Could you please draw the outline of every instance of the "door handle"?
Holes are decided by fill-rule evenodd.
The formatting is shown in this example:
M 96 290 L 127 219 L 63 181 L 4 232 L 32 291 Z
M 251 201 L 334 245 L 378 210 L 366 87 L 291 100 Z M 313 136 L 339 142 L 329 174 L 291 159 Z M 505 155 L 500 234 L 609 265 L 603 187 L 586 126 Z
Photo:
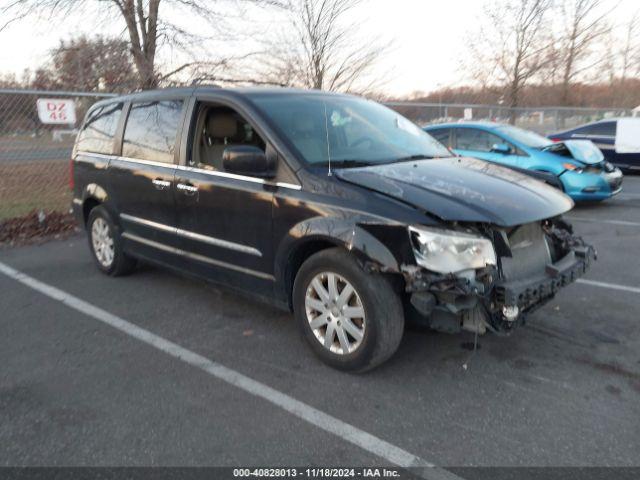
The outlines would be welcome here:
M 157 189 L 160 190 L 170 187 L 171 183 L 172 182 L 168 181 L 157 178 L 157 179 L 152 180 L 152 182 Z
M 193 195 L 198 192 L 198 187 L 190 184 L 179 183 L 178 185 L 177 183 L 177 189 L 182 191 L 187 195 Z

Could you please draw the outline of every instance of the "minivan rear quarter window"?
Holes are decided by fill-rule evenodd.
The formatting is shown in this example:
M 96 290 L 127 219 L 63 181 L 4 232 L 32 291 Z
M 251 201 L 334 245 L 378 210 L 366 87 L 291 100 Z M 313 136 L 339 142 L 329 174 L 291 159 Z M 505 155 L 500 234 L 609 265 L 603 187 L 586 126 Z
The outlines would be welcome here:
M 182 115 L 183 100 L 169 100 L 137 103 L 133 103 L 128 116 L 124 134 L 122 156 L 138 159 L 168 163 L 173 163 L 178 128 Z
M 90 111 L 83 127 L 78 137 L 77 146 L 78 151 L 106 154 L 111 154 L 113 149 L 114 137 L 118 124 L 123 106 L 122 102 L 115 104 L 110 104 L 95 108 L 94 110 Z

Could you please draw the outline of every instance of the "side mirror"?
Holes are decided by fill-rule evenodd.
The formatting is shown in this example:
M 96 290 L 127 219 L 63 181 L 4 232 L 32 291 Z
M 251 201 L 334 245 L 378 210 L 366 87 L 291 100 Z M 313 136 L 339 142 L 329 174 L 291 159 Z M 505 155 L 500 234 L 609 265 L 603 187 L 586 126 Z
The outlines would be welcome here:
M 494 144 L 491 149 L 492 152 L 497 153 L 504 154 L 508 154 L 512 153 L 511 148 L 509 145 L 505 144 Z
M 275 158 L 272 156 L 267 157 L 264 151 L 254 146 L 246 145 L 241 145 L 237 146 L 231 146 L 224 149 L 222 159 L 223 167 L 227 172 L 241 175 L 258 177 L 263 178 L 273 178 L 276 173 L 276 167 Z

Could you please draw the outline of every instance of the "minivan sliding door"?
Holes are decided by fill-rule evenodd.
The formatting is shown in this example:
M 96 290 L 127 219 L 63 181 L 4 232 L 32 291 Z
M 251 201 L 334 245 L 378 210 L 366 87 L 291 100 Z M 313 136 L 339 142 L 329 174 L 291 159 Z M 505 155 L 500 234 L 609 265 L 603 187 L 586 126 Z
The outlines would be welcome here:
M 132 102 L 124 128 L 121 154 L 111 162 L 109 176 L 123 234 L 129 246 L 148 256 L 155 256 L 165 250 L 177 248 L 176 232 L 175 191 L 174 178 L 177 158 L 176 149 L 179 131 L 182 125 L 184 102 L 181 98 L 168 100 Z

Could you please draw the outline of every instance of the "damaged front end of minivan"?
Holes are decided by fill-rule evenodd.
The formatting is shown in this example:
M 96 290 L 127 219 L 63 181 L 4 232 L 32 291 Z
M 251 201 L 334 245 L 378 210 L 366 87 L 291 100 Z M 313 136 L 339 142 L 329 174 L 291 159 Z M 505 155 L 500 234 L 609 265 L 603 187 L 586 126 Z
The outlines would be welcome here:
M 407 294 L 405 313 L 413 322 L 441 331 L 453 333 L 461 331 L 507 333 L 526 320 L 526 315 L 550 300 L 558 290 L 584 274 L 596 256 L 596 250 L 573 233 L 573 228 L 561 217 L 575 206 L 571 199 L 556 189 L 514 171 L 483 161 L 459 157 L 437 159 L 348 170 L 337 173 L 339 178 L 385 195 L 416 209 L 424 215 L 424 221 L 406 226 L 404 236 L 409 239 L 406 251 L 396 256 L 404 259 L 399 265 Z M 392 242 L 397 254 L 399 242 Z
M 558 290 L 584 274 L 596 256 L 595 249 L 573 234 L 572 227 L 560 217 L 507 228 L 481 224 L 467 226 L 458 230 L 446 230 L 422 227 L 408 227 L 416 265 L 403 264 L 401 268 L 410 302 L 420 318 L 419 322 L 437 331 L 456 333 L 462 330 L 483 334 L 488 330 L 495 333 L 507 333 L 520 324 L 524 323 L 528 314 L 552 299 Z

